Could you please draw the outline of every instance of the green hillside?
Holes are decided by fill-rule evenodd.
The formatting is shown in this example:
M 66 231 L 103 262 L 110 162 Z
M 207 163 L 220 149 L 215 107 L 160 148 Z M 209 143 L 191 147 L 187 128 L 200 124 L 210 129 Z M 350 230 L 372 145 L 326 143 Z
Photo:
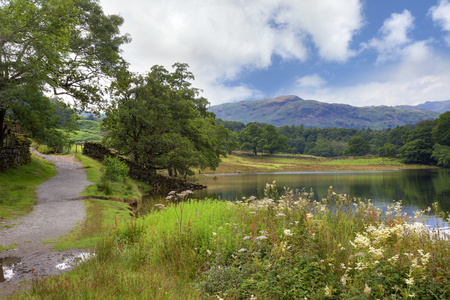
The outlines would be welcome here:
M 320 128 L 335 127 L 341 127 L 359 129 L 366 127 L 374 129 L 391 128 L 402 125 L 416 123 L 423 120 L 437 118 L 440 113 L 423 110 L 418 110 L 414 111 L 385 106 L 363 107 L 356 107 L 344 104 L 332 104 L 311 100 L 304 100 L 296 96 L 281 96 L 276 98 L 223 104 L 210 107 L 210 111 L 214 112 L 218 118 L 231 121 L 238 121 L 246 123 L 253 122 L 263 122 L 277 126 L 290 125 L 298 125 L 303 124 L 307 127 L 316 127 Z

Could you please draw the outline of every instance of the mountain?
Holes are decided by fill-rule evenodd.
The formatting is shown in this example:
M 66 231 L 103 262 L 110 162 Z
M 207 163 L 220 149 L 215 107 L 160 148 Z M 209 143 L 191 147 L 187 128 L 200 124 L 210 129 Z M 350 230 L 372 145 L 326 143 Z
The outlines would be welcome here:
M 421 109 L 443 113 L 447 111 L 450 111 L 450 100 L 445 100 L 447 101 L 428 101 L 422 104 L 415 106 Z
M 217 118 L 233 121 L 239 121 L 244 123 L 255 122 L 259 122 L 271 124 L 275 126 L 292 125 L 298 125 L 303 124 L 307 127 L 316 127 L 320 128 L 333 127 L 340 127 L 360 129 L 364 127 L 369 127 L 375 129 L 390 128 L 407 124 L 416 123 L 423 120 L 437 118 L 440 113 L 417 108 L 414 110 L 397 108 L 386 106 L 358 107 L 344 104 L 333 104 L 321 102 L 313 100 L 305 100 L 293 95 L 276 97 L 275 98 L 249 101 L 244 101 L 236 103 L 228 103 L 212 106 L 208 109 L 215 113 Z

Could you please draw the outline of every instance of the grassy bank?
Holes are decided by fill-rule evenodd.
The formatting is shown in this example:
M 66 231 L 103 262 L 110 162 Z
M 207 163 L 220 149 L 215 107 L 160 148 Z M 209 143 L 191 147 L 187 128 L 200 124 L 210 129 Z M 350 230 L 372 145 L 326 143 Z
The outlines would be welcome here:
M 307 171 L 328 171 L 351 170 L 378 170 L 423 168 L 426 166 L 414 165 L 407 165 L 394 158 L 368 157 L 358 157 L 326 158 L 301 155 L 260 155 L 256 156 L 250 155 L 245 155 L 241 154 L 230 155 L 224 158 L 217 169 L 213 171 L 208 169 L 202 172 L 206 174 L 215 174 L 234 173 L 238 172 L 243 173 L 272 172 Z
M 9 169 L 2 173 L 0 171 L 0 221 L 13 219 L 30 212 L 36 203 L 36 187 L 43 182 L 56 175 L 55 166 L 47 161 L 38 156 L 33 154 L 31 163 L 27 165 L 22 165 L 15 169 Z
M 431 231 L 420 224 L 424 210 L 409 218 L 403 213 L 400 202 L 388 205 L 383 213 L 369 202 L 334 194 L 330 188 L 327 198 L 319 202 L 312 201 L 312 191 L 287 191 L 282 195 L 277 194 L 274 184 L 268 184 L 265 189 L 266 199 L 249 199 L 235 203 L 212 200 L 201 201 L 191 200 L 180 201 L 185 195 L 175 195 L 170 201 L 162 200 L 148 216 L 123 224 L 116 224 L 107 236 L 97 242 L 96 257 L 69 273 L 35 282 L 32 289 L 16 297 L 34 299 L 202 299 L 404 299 L 448 299 L 450 295 L 450 244 L 438 230 Z M 439 209 L 435 206 L 429 210 L 439 214 Z

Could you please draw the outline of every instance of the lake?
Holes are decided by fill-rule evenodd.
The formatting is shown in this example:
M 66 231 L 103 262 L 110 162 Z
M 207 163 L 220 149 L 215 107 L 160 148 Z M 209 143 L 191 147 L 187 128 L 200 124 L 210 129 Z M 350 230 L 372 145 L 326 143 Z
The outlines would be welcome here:
M 356 198 L 371 199 L 374 204 L 380 207 L 395 200 L 401 200 L 405 211 L 410 215 L 417 210 L 423 210 L 431 206 L 433 202 L 438 202 L 441 209 L 446 212 L 450 211 L 450 169 L 415 169 L 413 170 L 363 171 L 312 172 L 288 172 L 266 173 L 208 175 L 204 178 L 200 179 L 199 183 L 209 186 L 206 190 L 194 192 L 196 197 L 219 197 L 226 200 L 232 201 L 253 195 L 259 198 L 264 197 L 264 187 L 266 183 L 270 183 L 275 180 L 280 191 L 286 186 L 295 189 L 305 188 L 314 190 L 317 200 L 326 197 L 328 189 L 331 185 L 336 193 L 346 194 Z M 437 221 L 430 215 L 426 223 L 433 223 Z

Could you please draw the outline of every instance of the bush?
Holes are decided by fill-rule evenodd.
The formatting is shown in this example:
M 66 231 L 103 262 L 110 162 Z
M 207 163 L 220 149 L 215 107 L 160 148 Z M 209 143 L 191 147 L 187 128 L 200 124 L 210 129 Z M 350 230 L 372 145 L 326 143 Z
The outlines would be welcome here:
M 113 157 L 107 156 L 102 163 L 102 167 L 104 174 L 103 173 L 103 178 L 109 180 L 118 182 L 119 181 L 124 181 L 128 173 L 129 169 L 129 167 L 117 157 Z

